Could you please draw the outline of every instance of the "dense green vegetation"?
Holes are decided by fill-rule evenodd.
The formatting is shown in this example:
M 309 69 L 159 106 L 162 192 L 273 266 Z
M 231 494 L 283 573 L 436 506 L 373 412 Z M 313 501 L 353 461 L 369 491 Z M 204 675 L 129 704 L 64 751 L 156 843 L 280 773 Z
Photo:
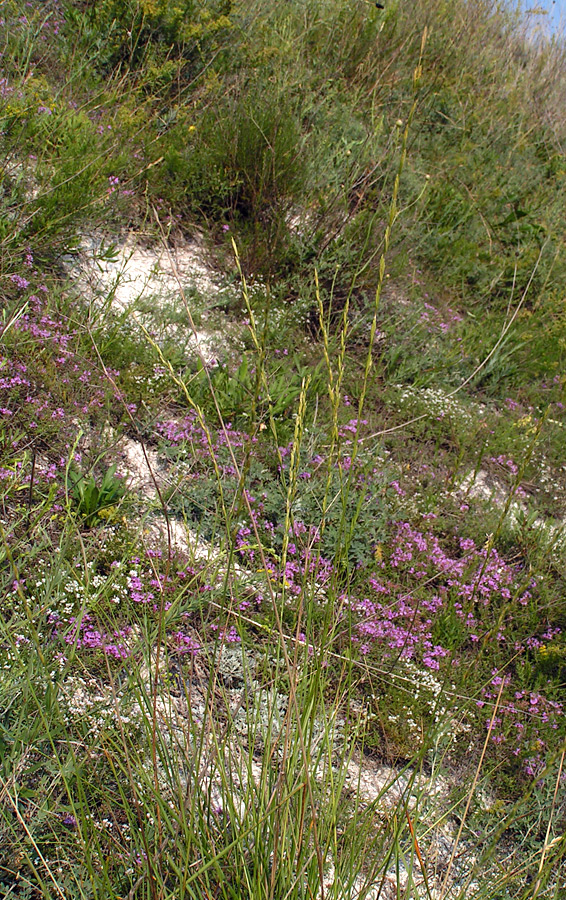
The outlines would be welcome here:
M 0 116 L 0 585 L 0 896 L 24 898 L 270 898 L 555 898 L 565 897 L 566 449 L 565 49 L 562 39 L 533 40 L 511 4 L 481 0 L 385 0 L 383 10 L 365 0 L 49 0 L 1 3 Z M 121 294 L 132 254 L 169 270 L 165 293 L 152 293 L 149 263 L 143 291 Z M 171 259 L 197 259 L 198 278 L 171 266 Z

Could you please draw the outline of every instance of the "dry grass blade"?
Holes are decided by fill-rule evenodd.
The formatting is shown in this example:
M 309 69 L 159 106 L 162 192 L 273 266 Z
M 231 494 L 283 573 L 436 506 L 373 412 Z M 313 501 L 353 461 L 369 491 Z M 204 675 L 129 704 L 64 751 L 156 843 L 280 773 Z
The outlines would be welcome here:
M 460 822 L 457 834 L 452 849 L 441 888 L 440 899 L 441 900 L 445 897 L 448 889 L 450 874 L 458 848 L 467 817 L 480 775 L 488 746 L 501 697 L 506 680 L 502 677 L 498 693 L 490 719 L 484 744 L 467 798 L 465 807 Z

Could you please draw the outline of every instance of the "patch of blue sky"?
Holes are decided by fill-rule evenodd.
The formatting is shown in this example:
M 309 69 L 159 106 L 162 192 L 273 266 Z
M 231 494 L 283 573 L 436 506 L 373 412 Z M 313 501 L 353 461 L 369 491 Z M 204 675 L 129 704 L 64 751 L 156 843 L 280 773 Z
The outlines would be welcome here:
M 563 31 L 566 24 L 566 0 L 523 0 L 523 5 L 533 27 L 540 27 L 551 32 Z

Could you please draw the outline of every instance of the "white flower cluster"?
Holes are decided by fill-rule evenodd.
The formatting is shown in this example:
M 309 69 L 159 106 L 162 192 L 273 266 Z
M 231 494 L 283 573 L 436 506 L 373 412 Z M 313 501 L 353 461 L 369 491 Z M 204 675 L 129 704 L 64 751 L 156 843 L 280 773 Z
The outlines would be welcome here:
M 397 385 L 397 401 L 401 411 L 405 409 L 412 415 L 426 414 L 437 419 L 447 418 L 451 423 L 460 427 L 477 427 L 481 418 L 485 415 L 486 409 L 483 405 L 469 401 L 465 403 L 457 397 L 437 387 L 418 388 L 405 385 Z
M 105 600 L 116 605 L 127 599 L 127 585 L 117 582 L 114 575 L 103 575 L 94 572 L 94 565 L 91 561 L 87 566 L 86 577 L 79 580 L 74 573 L 66 572 L 61 573 L 60 580 L 56 583 L 50 582 L 45 578 L 38 579 L 35 583 L 33 592 L 28 599 L 32 603 L 39 599 L 43 603 L 48 600 L 47 615 L 54 614 L 64 617 L 71 615 L 78 610 L 86 608 L 104 595 Z
M 59 700 L 65 711 L 64 716 L 69 726 L 78 719 L 86 721 L 92 734 L 96 735 L 111 722 L 115 720 L 115 710 L 112 695 L 109 688 L 103 688 L 97 680 L 91 677 L 68 676 L 63 682 L 60 689 Z
M 455 692 L 455 684 L 443 685 L 430 669 L 422 669 L 410 660 L 405 660 L 404 665 L 413 683 L 412 694 L 415 700 L 423 703 L 436 726 L 446 726 L 447 722 L 452 729 L 450 714 L 452 703 L 450 698 L 453 694 L 445 692 Z

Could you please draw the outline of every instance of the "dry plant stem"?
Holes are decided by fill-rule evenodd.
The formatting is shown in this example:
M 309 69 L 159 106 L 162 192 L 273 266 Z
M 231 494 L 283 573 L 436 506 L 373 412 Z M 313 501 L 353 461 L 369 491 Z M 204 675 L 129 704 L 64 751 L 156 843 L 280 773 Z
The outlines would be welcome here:
M 448 881 L 454 860 L 461 837 L 471 803 L 481 771 L 484 759 L 493 727 L 506 679 L 502 678 L 495 704 L 490 720 L 483 748 L 469 793 L 463 815 L 462 815 L 458 831 L 452 849 L 442 886 L 439 900 L 443 900 L 448 889 Z
M 149 873 L 151 896 L 157 898 L 157 879 L 154 870 L 154 863 L 158 863 L 159 854 L 152 858 L 146 834 L 143 812 L 143 808 L 138 799 L 138 794 L 129 756 L 124 728 L 115 689 L 114 681 L 107 660 L 107 673 L 109 678 L 112 694 L 114 707 L 123 747 L 127 770 L 129 783 L 133 798 L 139 827 L 146 855 Z M 108 761 L 112 767 L 112 760 L 110 755 L 105 751 Z
M 2 786 L 2 792 L 7 798 L 14 811 L 15 815 L 26 834 L 30 843 L 38 857 L 42 863 L 61 900 L 66 900 L 66 896 L 60 886 L 47 861 L 43 855 L 40 848 L 37 844 L 25 820 L 20 813 L 16 795 L 15 799 L 11 794 L 6 783 L 0 777 L 0 783 Z
M 420 848 L 415 830 L 407 808 L 405 808 L 405 813 L 414 847 L 419 863 L 423 877 L 426 892 L 429 900 L 431 900 L 431 893 L 424 860 Z
M 405 167 L 410 129 L 417 106 L 418 100 L 418 92 L 422 75 L 422 61 L 427 39 L 427 28 L 425 27 L 422 35 L 419 61 L 413 73 L 413 85 L 414 99 L 404 128 L 401 145 L 401 152 L 393 189 L 383 241 L 383 249 L 380 257 L 378 279 L 373 308 L 373 316 L 370 331 L 369 342 L 358 406 L 358 422 L 352 450 L 352 462 L 357 457 L 359 439 L 360 421 L 362 417 L 369 377 L 373 364 L 373 351 L 377 330 L 377 319 L 385 277 L 386 261 L 389 249 L 393 227 L 398 215 L 398 209 L 397 204 L 401 177 Z
M 391 680 L 406 683 L 407 688 L 397 684 L 397 689 L 414 697 L 414 681 L 411 677 L 402 675 L 396 672 L 373 665 L 364 660 L 357 660 L 331 650 L 324 647 L 324 653 L 330 658 L 360 669 L 364 673 Z M 243 621 L 257 629 L 263 631 L 268 635 L 272 633 L 270 626 L 255 620 L 247 616 L 243 612 L 239 612 L 238 616 Z M 444 689 L 444 696 L 461 701 L 466 704 L 472 704 L 477 700 L 477 696 L 465 695 L 452 690 Z M 524 712 L 530 719 L 543 721 L 542 715 L 529 709 Z M 502 674 L 508 666 L 519 656 L 518 652 L 507 662 L 505 667 L 496 670 L 496 674 Z M 296 636 L 284 634 L 285 641 L 294 645 L 298 640 Z M 225 608 L 210 598 L 207 603 L 220 611 Z M 500 704 L 499 709 L 504 712 L 513 712 L 515 708 Z M 490 708 L 496 705 L 495 701 L 485 700 L 484 705 Z M 313 648 L 322 655 L 320 646 Z M 490 674 L 490 680 L 494 676 Z
M 268 589 L 278 633 L 281 639 L 281 650 L 291 686 L 290 697 L 290 704 L 295 710 L 296 724 L 311 806 L 314 811 L 315 807 L 308 769 L 308 757 L 303 729 L 301 723 L 301 714 L 293 684 L 296 676 L 287 650 L 279 607 L 272 584 L 268 579 Z M 147 338 L 157 351 L 175 383 L 180 387 L 191 406 L 197 413 L 208 435 L 208 431 L 202 412 L 193 401 L 183 381 L 177 377 L 174 371 L 146 330 L 143 329 Z M 204 366 L 222 430 L 225 436 L 233 467 L 240 482 L 241 474 L 208 371 Z M 179 286 L 179 290 L 195 336 L 196 330 L 182 286 L 178 271 L 165 239 L 165 234 L 156 210 L 154 210 L 155 218 L 159 225 L 163 243 Z M 257 527 L 247 495 L 243 491 L 243 498 L 253 529 L 263 567 L 267 572 L 267 562 Z M 313 839 L 316 850 L 322 896 L 324 900 L 323 873 L 323 862 L 315 816 L 312 818 Z M 220 472 L 217 471 L 217 478 L 220 486 L 221 482 Z M 213 455 L 213 464 L 217 470 L 216 460 Z M 247 294 L 245 280 L 243 280 L 244 290 Z M 240 272 L 239 259 L 237 255 L 238 268 Z
M 493 348 L 468 377 L 453 390 L 446 394 L 446 399 L 450 399 L 458 394 L 465 387 L 480 373 L 500 347 L 517 317 L 527 298 L 530 288 L 539 265 L 545 248 L 548 243 L 548 239 L 540 249 L 539 254 L 521 298 L 511 318 L 505 323 Z M 384 435 L 394 433 L 429 417 L 429 413 L 424 413 L 393 427 L 375 432 L 369 435 L 359 438 L 358 443 L 363 443 Z
M 549 819 L 539 864 L 537 880 L 533 889 L 532 900 L 534 900 L 538 894 L 542 883 L 542 875 L 546 854 L 552 842 L 549 843 L 550 832 L 562 775 L 563 766 L 566 753 L 566 750 L 562 750 L 555 786 L 553 798 L 549 815 Z
M 520 874 L 527 873 L 532 863 L 536 860 L 540 851 L 534 851 L 524 863 L 518 866 L 511 872 L 505 871 L 498 880 L 491 885 L 493 889 L 507 884 L 509 875 Z M 518 808 L 521 801 L 518 800 L 509 812 L 503 819 L 493 837 L 493 846 L 495 846 L 501 838 L 509 823 L 514 821 L 514 815 Z M 538 780 L 543 780 L 550 772 L 553 765 L 561 754 L 566 754 L 566 749 L 563 747 L 554 753 L 543 770 L 538 773 Z M 552 848 L 557 843 L 564 842 L 565 836 L 560 836 L 549 843 L 546 847 L 547 850 Z M 523 799 L 528 799 L 532 794 L 537 782 L 533 781 L 527 793 Z M 466 888 L 470 885 L 473 875 L 471 872 L 467 879 Z
M 320 329 L 323 337 L 323 351 L 328 377 L 328 390 L 332 419 L 331 443 L 329 448 L 325 489 L 322 504 L 321 515 L 321 534 L 325 532 L 327 514 L 333 501 L 330 496 L 333 476 L 333 464 L 335 457 L 341 474 L 343 470 L 339 450 L 340 439 L 339 434 L 339 413 L 341 402 L 341 391 L 345 368 L 346 341 L 349 330 L 349 320 L 348 316 L 351 291 L 347 296 L 343 312 L 340 333 L 340 342 L 336 365 L 336 375 L 331 361 L 332 355 L 330 350 L 329 327 L 324 320 L 324 310 L 319 288 L 318 273 L 315 269 L 315 289 L 318 308 Z M 337 612 L 337 620 L 339 620 L 342 607 Z
M 191 868 L 199 869 L 185 881 L 187 887 L 194 882 L 203 874 L 207 872 L 216 865 L 218 861 L 229 855 L 236 848 L 241 845 L 242 840 L 252 834 L 258 825 L 264 824 L 268 819 L 273 810 L 269 810 L 263 815 L 248 828 L 242 828 L 237 836 L 212 859 L 205 863 L 203 859 L 196 860 L 191 864 Z M 284 801 L 285 804 L 304 789 L 304 783 L 291 787 Z M 278 811 L 282 806 L 276 804 L 273 811 Z M 138 885 L 143 881 L 143 877 L 138 881 Z
M 157 755 L 156 745 L 157 741 L 157 717 L 158 683 L 165 624 L 164 619 L 164 583 L 158 577 L 157 571 L 152 560 L 152 565 L 156 580 L 159 585 L 160 599 L 159 621 L 155 662 L 154 681 L 152 691 L 152 759 L 154 780 L 156 792 L 159 789 Z M 166 576 L 168 576 L 172 561 L 172 539 L 171 528 L 166 504 L 159 484 L 150 462 L 144 442 L 140 441 L 145 461 L 155 488 L 166 524 L 168 552 L 166 570 Z M 120 397 L 120 393 L 112 376 L 105 365 L 92 334 L 90 333 L 91 342 L 106 377 L 116 392 Z M 126 402 L 122 400 L 123 406 L 134 428 L 138 431 L 136 424 L 131 412 L 128 408 Z M 161 823 L 159 807 L 157 810 L 158 831 L 161 835 Z M 89 570 L 85 558 L 85 571 Z
M 359 452 L 361 423 L 370 373 L 373 366 L 373 352 L 377 330 L 377 320 L 382 290 L 385 278 L 385 268 L 393 227 L 398 215 L 397 203 L 401 177 L 405 166 L 410 128 L 417 107 L 419 86 L 422 75 L 422 60 L 427 38 L 427 27 L 422 33 L 419 61 L 413 73 L 413 87 L 414 99 L 404 128 L 401 146 L 401 152 L 393 189 L 383 241 L 383 248 L 380 257 L 378 279 L 373 309 L 373 315 L 370 331 L 369 341 L 358 405 L 356 426 L 350 458 L 350 465 L 345 488 L 341 493 L 342 500 L 349 495 L 354 476 L 356 459 Z M 341 457 L 338 457 L 338 464 L 341 480 L 344 475 Z M 340 523 L 340 538 L 344 535 L 345 524 L 343 518 Z M 323 318 L 320 309 L 320 298 L 318 298 L 319 306 L 319 317 L 324 335 Z M 346 325 L 342 330 L 342 341 L 346 340 Z M 350 533 L 346 532 L 346 544 Z M 330 479 L 330 461 L 328 478 Z M 343 315 L 347 316 L 347 308 Z M 325 355 L 329 349 L 325 347 Z M 334 402 L 339 399 L 335 395 Z M 333 407 L 335 416 L 337 410 Z M 316 284 L 318 292 L 318 278 Z
M 3 328 L 1 337 L 0 341 L 0 345 L 4 344 L 4 339 L 9 330 L 14 327 L 17 323 L 26 313 L 28 309 L 29 305 L 29 300 L 26 300 L 22 305 L 11 317 Z

